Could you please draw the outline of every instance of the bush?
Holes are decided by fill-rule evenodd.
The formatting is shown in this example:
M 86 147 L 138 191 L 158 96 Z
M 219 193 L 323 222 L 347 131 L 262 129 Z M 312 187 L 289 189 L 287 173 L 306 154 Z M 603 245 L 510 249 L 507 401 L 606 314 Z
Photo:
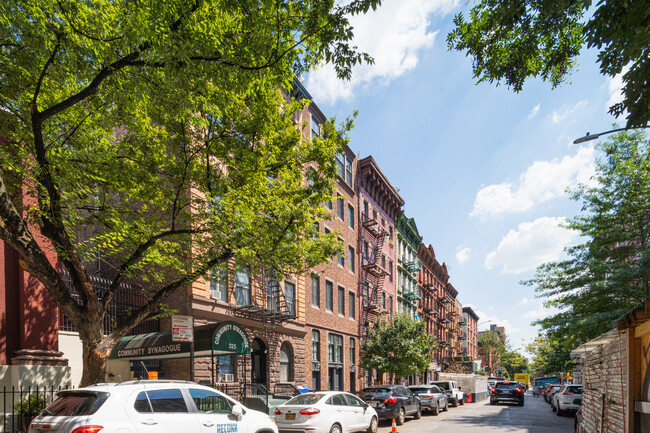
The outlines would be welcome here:
M 34 394 L 29 396 L 22 399 L 14 404 L 14 408 L 19 414 L 23 415 L 34 416 L 36 415 L 48 406 L 48 402 L 42 395 Z

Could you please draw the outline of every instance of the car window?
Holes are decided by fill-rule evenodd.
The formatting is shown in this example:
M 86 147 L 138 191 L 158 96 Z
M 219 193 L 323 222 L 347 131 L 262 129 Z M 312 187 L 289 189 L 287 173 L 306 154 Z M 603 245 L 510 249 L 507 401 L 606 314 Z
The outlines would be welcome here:
M 364 404 L 361 400 L 354 396 L 350 395 L 346 395 L 346 397 L 350 406 L 358 406 L 356 407 L 364 406 Z
M 223 396 L 209 390 L 195 389 L 190 389 L 189 392 L 197 408 L 200 413 L 223 413 L 227 414 L 231 412 L 232 406 L 231 402 Z
M 184 413 L 188 412 L 187 406 L 179 389 L 166 389 L 164 390 L 152 390 L 146 391 L 146 396 L 148 399 L 154 412 L 159 413 Z
M 449 390 L 449 384 L 446 382 L 441 382 L 440 383 L 436 383 L 434 384 L 438 386 L 442 389 L 445 390 Z
M 512 390 L 513 389 L 518 389 L 518 385 L 515 383 L 497 383 L 496 386 L 497 389 L 508 389 Z
M 569 386 L 566 391 L 569 392 L 576 394 L 582 394 L 582 387 L 578 386 Z
M 136 400 L 134 404 L 134 408 L 137 412 L 144 413 L 149 413 L 153 412 L 146 394 L 146 392 L 140 392 L 136 398 Z
M 344 396 L 340 394 L 336 394 L 328 399 L 326 403 L 329 405 L 344 406 L 348 405 L 347 404 Z
M 312 405 L 316 403 L 325 395 L 323 394 L 307 393 L 309 394 L 302 394 L 294 397 L 287 401 L 284 405 Z
M 410 389 L 406 388 L 402 388 L 403 395 L 407 396 L 408 397 L 412 397 L 414 395 L 412 391 Z
M 106 399 L 109 393 L 67 392 L 60 394 L 58 398 L 47 408 L 50 416 L 69 416 L 90 415 L 96 412 Z
M 430 389 L 433 389 L 431 388 L 423 387 L 420 387 L 416 388 L 410 388 L 410 389 L 414 394 L 418 395 L 422 394 L 426 394 L 430 393 Z
M 437 386 L 432 386 L 431 388 L 431 392 L 434 393 L 443 393 L 443 391 Z
M 362 395 L 365 395 L 369 397 L 383 395 L 390 396 L 391 392 L 391 390 L 387 388 L 364 388 L 366 389 L 362 390 Z

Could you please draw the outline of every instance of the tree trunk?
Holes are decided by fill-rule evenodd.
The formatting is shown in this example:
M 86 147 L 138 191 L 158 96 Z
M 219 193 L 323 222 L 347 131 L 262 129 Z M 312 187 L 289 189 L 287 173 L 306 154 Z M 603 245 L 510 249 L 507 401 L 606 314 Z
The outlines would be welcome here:
M 86 339 L 82 339 L 83 347 L 83 369 L 82 378 L 79 386 L 82 387 L 98 383 L 102 383 L 106 381 L 106 366 L 108 357 L 111 349 L 106 340 L 102 340 L 97 344 L 93 344 Z M 88 325 L 92 327 L 97 325 Z M 99 326 L 101 330 L 101 322 Z

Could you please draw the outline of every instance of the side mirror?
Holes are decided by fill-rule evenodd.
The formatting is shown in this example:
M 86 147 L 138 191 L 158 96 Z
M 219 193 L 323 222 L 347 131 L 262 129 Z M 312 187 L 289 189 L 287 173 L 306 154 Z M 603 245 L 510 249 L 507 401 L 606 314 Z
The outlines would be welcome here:
M 458 389 L 461 390 L 463 388 L 459 386 Z
M 236 405 L 232 407 L 231 414 L 237 418 L 237 420 L 241 420 L 243 416 L 243 410 L 241 406 L 240 405 Z

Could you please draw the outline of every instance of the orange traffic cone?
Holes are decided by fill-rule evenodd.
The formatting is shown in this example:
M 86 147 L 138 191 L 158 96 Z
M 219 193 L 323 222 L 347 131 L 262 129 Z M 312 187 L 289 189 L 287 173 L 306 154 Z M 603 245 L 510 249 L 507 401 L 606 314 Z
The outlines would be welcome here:
M 391 433 L 398 433 L 395 419 L 392 419 L 392 424 Z

